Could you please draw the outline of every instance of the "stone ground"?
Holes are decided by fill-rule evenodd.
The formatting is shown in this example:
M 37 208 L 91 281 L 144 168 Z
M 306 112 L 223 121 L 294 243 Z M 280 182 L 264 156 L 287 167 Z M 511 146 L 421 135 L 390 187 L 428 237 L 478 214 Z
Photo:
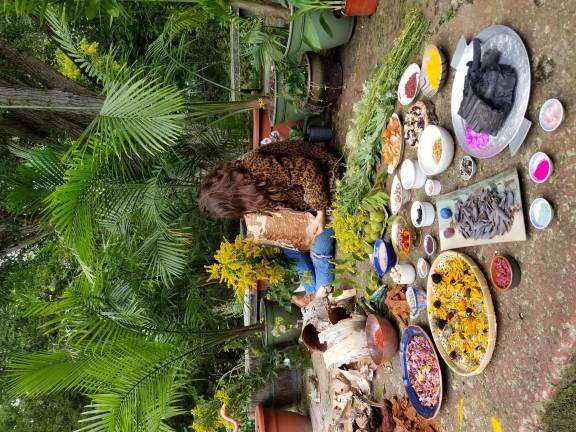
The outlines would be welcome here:
M 491 159 L 479 162 L 473 183 L 515 166 L 520 174 L 528 238 L 526 242 L 502 244 L 462 249 L 486 271 L 491 256 L 497 251 L 509 254 L 517 259 L 523 269 L 520 287 L 505 293 L 492 291 L 498 322 L 497 346 L 490 364 L 481 375 L 468 378 L 459 377 L 445 367 L 443 405 L 437 421 L 445 432 L 491 432 L 490 419 L 493 415 L 501 421 L 503 431 L 537 431 L 544 402 L 550 399 L 576 349 L 576 286 L 574 282 L 576 234 L 575 188 L 576 180 L 576 128 L 572 114 L 576 106 L 574 42 L 576 38 L 576 0 L 433 0 L 411 1 L 381 0 L 375 16 L 359 19 L 353 38 L 339 53 L 344 69 L 344 89 L 333 115 L 337 145 L 342 149 L 350 121 L 353 117 L 352 106 L 360 97 L 362 84 L 390 48 L 401 27 L 401 19 L 407 5 L 416 5 L 432 20 L 430 41 L 441 47 L 450 59 L 462 33 L 469 40 L 482 29 L 493 24 L 505 24 L 516 30 L 524 40 L 531 57 L 533 84 L 527 116 L 534 124 L 526 140 L 514 158 L 506 151 Z M 566 122 L 555 133 L 545 133 L 538 125 L 538 111 L 544 99 L 558 96 L 567 110 Z M 554 161 L 554 173 L 546 184 L 536 185 L 531 182 L 527 169 L 529 158 L 537 150 L 546 151 Z M 530 203 L 538 196 L 546 197 L 554 207 L 555 219 L 546 230 L 538 231 L 530 226 L 527 211 Z M 312 410 L 317 432 L 326 429 L 329 423 L 329 403 L 323 388 L 327 377 L 320 358 L 314 357 L 315 367 L 321 386 L 319 401 Z M 387 397 L 404 393 L 400 378 L 399 360 L 394 359 L 391 372 L 382 371 L 375 385 L 384 390 Z M 442 126 L 451 130 L 450 99 L 453 70 L 450 70 L 446 87 L 433 101 Z M 463 186 L 454 163 L 439 179 L 445 193 Z M 458 426 L 456 405 L 462 398 L 464 402 L 465 422 Z M 422 189 L 413 194 L 413 199 L 425 198 Z M 458 161 L 464 152 L 458 147 L 453 160 Z M 431 232 L 439 238 L 434 225 L 423 232 Z M 426 288 L 420 278 L 415 285 Z M 414 265 L 418 256 L 411 256 Z

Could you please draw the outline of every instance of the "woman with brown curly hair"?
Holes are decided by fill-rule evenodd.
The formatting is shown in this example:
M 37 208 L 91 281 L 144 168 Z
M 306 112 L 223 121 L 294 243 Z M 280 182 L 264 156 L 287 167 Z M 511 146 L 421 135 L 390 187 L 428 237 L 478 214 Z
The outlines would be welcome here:
M 309 226 L 309 234 L 316 235 L 309 254 L 285 248 L 282 249 L 285 255 L 294 262 L 301 281 L 301 288 L 308 294 L 305 299 L 295 300 L 301 306 L 309 302 L 314 294 L 333 280 L 332 263 L 334 245 L 332 229 L 324 230 L 326 211 L 330 208 L 331 194 L 339 169 L 338 158 L 321 146 L 301 141 L 282 141 L 267 145 L 250 152 L 240 159 L 218 168 L 207 174 L 201 184 L 199 195 L 199 205 L 202 210 L 213 217 L 224 218 L 240 218 L 249 213 L 264 213 L 286 208 L 298 211 L 306 211 L 315 214 L 314 223 Z
M 249 213 L 262 213 L 284 208 L 300 211 L 308 211 L 316 214 L 315 228 L 320 233 L 324 226 L 326 210 L 330 207 L 330 191 L 334 184 L 338 169 L 338 159 L 321 146 L 301 141 L 283 141 L 270 144 L 248 153 L 240 159 L 217 168 L 208 174 L 202 181 L 199 194 L 199 206 L 205 213 L 218 218 L 240 218 Z

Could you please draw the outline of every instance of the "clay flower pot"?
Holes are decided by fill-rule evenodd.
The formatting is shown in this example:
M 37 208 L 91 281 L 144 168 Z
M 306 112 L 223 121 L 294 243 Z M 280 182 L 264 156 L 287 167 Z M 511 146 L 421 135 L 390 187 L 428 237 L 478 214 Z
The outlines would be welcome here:
M 375 314 L 372 314 L 367 316 L 365 331 L 366 333 L 367 343 L 370 353 L 372 359 L 376 365 L 380 365 L 392 359 L 399 349 L 398 336 L 396 330 L 388 320 Z
M 375 11 L 378 5 L 378 0 L 347 0 L 343 11 L 344 15 L 349 16 L 368 16 L 372 15 Z
M 313 432 L 312 426 L 309 418 L 293 412 L 287 411 L 264 408 L 262 405 L 258 405 L 255 412 L 256 432 Z

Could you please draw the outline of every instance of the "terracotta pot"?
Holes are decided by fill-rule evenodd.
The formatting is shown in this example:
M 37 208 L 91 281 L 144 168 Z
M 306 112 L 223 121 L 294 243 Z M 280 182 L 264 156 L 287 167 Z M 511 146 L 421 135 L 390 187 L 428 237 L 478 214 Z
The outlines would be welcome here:
M 376 365 L 381 365 L 387 361 L 391 360 L 398 351 L 398 336 L 396 330 L 388 320 L 375 314 L 372 314 L 367 317 L 365 330 L 366 332 L 367 343 L 372 359 Z
M 378 0 L 347 0 L 343 11 L 344 15 L 351 16 L 368 16 L 372 15 L 375 11 L 378 5 Z
M 255 414 L 256 432 L 313 432 L 311 423 L 308 417 L 292 412 L 265 408 L 261 405 L 257 405 Z

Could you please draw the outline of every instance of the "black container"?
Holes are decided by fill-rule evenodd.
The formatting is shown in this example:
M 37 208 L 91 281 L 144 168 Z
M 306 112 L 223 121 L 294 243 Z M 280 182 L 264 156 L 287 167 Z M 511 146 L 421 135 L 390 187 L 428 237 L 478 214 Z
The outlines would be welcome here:
M 309 125 L 306 131 L 306 140 L 310 142 L 327 142 L 332 140 L 333 136 L 333 132 L 331 128 L 319 126 Z

